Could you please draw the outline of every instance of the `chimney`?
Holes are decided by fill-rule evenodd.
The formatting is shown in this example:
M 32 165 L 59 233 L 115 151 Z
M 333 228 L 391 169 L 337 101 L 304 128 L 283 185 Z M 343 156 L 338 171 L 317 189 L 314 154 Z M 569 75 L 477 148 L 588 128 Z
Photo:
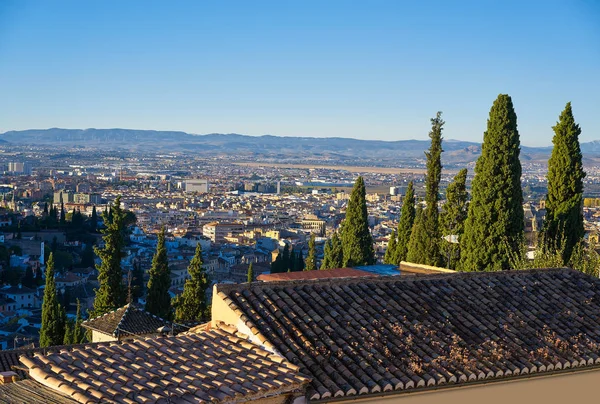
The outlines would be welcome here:
M 18 380 L 18 374 L 13 371 L 7 371 L 3 372 L 0 372 L 0 384 L 8 384 L 14 382 Z

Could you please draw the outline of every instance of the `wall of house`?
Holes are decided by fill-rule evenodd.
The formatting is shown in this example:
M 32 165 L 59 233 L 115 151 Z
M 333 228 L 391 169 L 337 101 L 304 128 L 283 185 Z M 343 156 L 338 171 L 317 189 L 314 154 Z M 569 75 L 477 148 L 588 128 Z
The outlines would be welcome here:
M 114 337 L 110 335 L 93 330 L 92 331 L 92 342 L 104 342 L 117 341 L 117 338 Z
M 406 404 L 428 404 L 432 403 L 457 404 L 471 404 L 542 403 L 549 404 L 587 402 L 592 398 L 597 396 L 597 384 L 600 377 L 600 369 L 595 370 L 533 377 L 503 382 L 496 382 L 477 385 L 435 390 L 429 392 L 402 394 L 344 401 L 357 403 Z

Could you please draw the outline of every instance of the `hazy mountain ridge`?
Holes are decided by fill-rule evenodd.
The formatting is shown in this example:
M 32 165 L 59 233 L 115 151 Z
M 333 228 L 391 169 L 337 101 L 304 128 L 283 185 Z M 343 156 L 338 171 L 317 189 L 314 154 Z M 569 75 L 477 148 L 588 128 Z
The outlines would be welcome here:
M 121 129 L 70 129 L 52 128 L 50 129 L 34 129 L 19 131 L 10 131 L 0 135 L 0 141 L 6 145 L 51 145 L 55 147 L 88 147 L 109 150 L 113 149 L 137 151 L 169 151 L 201 153 L 232 153 L 258 156 L 262 155 L 335 156 L 342 158 L 362 157 L 387 159 L 402 158 L 425 158 L 423 153 L 429 146 L 429 140 L 401 140 L 395 141 L 367 140 L 336 137 L 323 138 L 311 137 L 283 137 L 270 135 L 254 136 L 235 134 L 216 134 L 196 135 L 178 131 L 164 131 Z M 444 141 L 444 159 L 449 163 L 466 163 L 474 161 L 481 152 L 481 143 L 450 139 Z M 532 147 L 522 146 L 522 157 L 526 160 L 538 160 L 547 159 L 553 147 Z M 588 156 L 600 155 L 600 140 L 581 144 L 582 151 Z

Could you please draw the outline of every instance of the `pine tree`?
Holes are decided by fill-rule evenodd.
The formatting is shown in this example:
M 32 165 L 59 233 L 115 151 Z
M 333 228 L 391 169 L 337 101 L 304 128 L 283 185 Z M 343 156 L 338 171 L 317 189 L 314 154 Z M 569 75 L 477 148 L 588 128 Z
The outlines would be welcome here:
M 94 303 L 93 316 L 99 316 L 123 306 L 126 300 L 126 295 L 123 283 L 123 279 L 121 265 L 121 260 L 124 246 L 123 231 L 124 226 L 123 221 L 124 215 L 120 206 L 120 195 L 115 200 L 114 212 L 111 221 L 106 213 L 103 216 L 105 227 L 102 232 L 105 245 L 102 249 L 95 247 L 94 250 L 101 260 L 101 264 L 97 265 L 98 275 L 99 288 L 96 292 Z
M 304 270 L 307 271 L 317 270 L 316 263 L 316 255 L 315 234 L 311 232 L 310 238 L 308 244 L 308 254 L 306 260 L 306 264 Z
M 395 229 L 390 235 L 387 247 L 384 258 L 384 262 L 385 264 L 389 264 L 396 265 L 395 261 L 394 260 L 394 256 L 396 249 L 396 241 L 397 237 Z
M 59 303 L 54 276 L 54 261 L 53 254 L 51 253 L 46 266 L 46 281 L 42 306 L 42 319 L 40 333 L 40 347 L 47 347 L 62 344 L 64 338 L 65 328 L 64 320 L 61 307 Z
M 198 243 L 193 257 L 188 268 L 188 272 L 191 277 L 185 281 L 183 293 L 175 299 L 175 322 L 199 322 L 207 319 L 210 315 L 206 298 L 206 290 L 209 284 L 205 269 L 202 267 L 203 263 L 202 258 L 202 249 L 200 243 Z
M 584 231 L 582 211 L 583 193 L 583 179 L 585 175 L 582 163 L 582 155 L 579 142 L 580 128 L 574 119 L 570 101 L 561 114 L 557 123 L 553 128 L 555 134 L 553 140 L 554 146 L 548 164 L 548 193 L 546 201 L 546 215 L 544 227 L 544 240 L 554 248 L 563 250 L 563 263 L 565 264 L 569 262 L 573 249 L 584 236 Z
M 164 319 L 170 320 L 172 316 L 171 303 L 171 298 L 169 294 L 169 289 L 171 285 L 170 268 L 169 270 L 167 252 L 165 245 L 165 230 L 163 226 L 158 236 L 158 240 L 156 252 L 153 258 L 151 268 L 149 272 L 149 279 L 147 287 L 147 294 L 145 310 L 152 314 Z
M 247 281 L 248 283 L 252 283 L 254 280 L 254 274 L 253 267 L 253 263 L 250 263 L 247 270 Z
M 464 223 L 467 217 L 468 199 L 468 194 L 466 187 L 467 169 L 461 169 L 447 188 L 446 193 L 446 201 L 442 208 L 440 219 L 440 226 L 443 237 L 457 236 L 459 243 L 452 243 L 450 239 L 445 239 L 442 243 L 441 253 L 444 255 L 444 261 L 447 269 L 455 269 L 460 257 L 460 242 L 464 229 Z
M 375 256 L 372 237 L 368 225 L 368 215 L 366 203 L 366 190 L 363 178 L 359 176 L 356 181 L 350 197 L 346 211 L 346 215 L 342 230 L 343 260 L 343 266 L 351 266 L 369 265 L 375 263 Z
M 396 265 L 400 265 L 401 261 L 405 261 L 407 257 L 409 242 L 416 215 L 415 206 L 414 186 L 412 180 L 408 185 L 406 193 L 403 202 L 399 223 L 398 225 L 397 238 L 393 259 L 391 263 Z
M 519 160 L 520 146 L 519 134 L 517 128 L 517 119 L 510 96 L 500 94 L 491 108 L 482 146 L 482 152 L 475 165 L 475 175 L 472 185 L 472 197 L 469 207 L 461 248 L 461 258 L 459 268 L 464 271 L 472 271 L 485 270 L 489 271 L 509 269 L 510 254 L 519 250 L 523 237 L 524 218 L 521 182 L 521 165 Z
M 81 311 L 81 307 L 79 299 L 77 299 L 77 307 L 76 318 L 73 330 L 72 343 L 75 344 L 83 343 L 85 338 L 85 333 L 81 325 L 82 321 Z
M 420 204 L 416 210 L 416 215 L 408 246 L 406 260 L 413 263 L 423 263 L 426 256 L 426 251 L 427 245 L 430 241 L 426 230 L 426 219 L 425 212 Z

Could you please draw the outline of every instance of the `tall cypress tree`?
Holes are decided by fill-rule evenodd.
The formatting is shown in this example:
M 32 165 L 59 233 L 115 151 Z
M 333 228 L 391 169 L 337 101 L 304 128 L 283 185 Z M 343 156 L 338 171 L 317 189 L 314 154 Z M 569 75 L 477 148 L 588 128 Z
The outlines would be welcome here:
M 105 227 L 102 231 L 104 243 L 104 248 L 100 248 L 94 247 L 94 250 L 102 262 L 96 267 L 99 273 L 98 280 L 100 286 L 96 293 L 92 315 L 96 317 L 114 310 L 124 305 L 126 301 L 126 295 L 123 280 L 121 265 L 121 259 L 123 255 L 124 241 L 123 235 L 124 227 L 124 213 L 120 206 L 120 195 L 115 199 L 114 206 L 114 211 L 111 219 L 106 212 L 102 215 L 105 223 Z
M 468 199 L 468 194 L 466 187 L 467 169 L 461 169 L 446 189 L 446 201 L 442 208 L 440 219 L 441 234 L 446 238 L 455 235 L 458 239 L 459 243 L 453 243 L 452 240 L 446 239 L 442 242 L 441 253 L 444 258 L 446 268 L 455 269 L 460 257 L 460 242 L 464 229 L 464 223 L 467 217 Z
M 366 190 L 363 178 L 359 176 L 356 181 L 347 205 L 345 221 L 342 228 L 343 266 L 351 266 L 369 265 L 375 263 L 375 256 L 372 237 L 368 225 L 368 215 L 366 203 Z
M 342 241 L 337 232 L 332 235 L 332 247 L 331 264 L 331 268 L 340 268 L 344 266 L 343 257 L 343 248 Z
M 320 270 L 326 270 L 331 268 L 330 263 L 331 256 L 332 252 L 332 242 L 330 238 L 329 240 L 327 240 L 324 246 L 324 256 L 322 261 L 321 264 Z
M 199 242 L 196 247 L 195 253 L 188 267 L 188 271 L 190 278 L 186 280 L 182 294 L 175 299 L 175 320 L 178 322 L 197 322 L 205 320 L 209 317 L 208 306 L 206 295 L 206 290 L 209 284 L 209 281 L 205 269 L 203 268 L 202 253 L 202 249 Z
M 316 264 L 316 251 L 315 234 L 311 233 L 308 245 L 308 254 L 306 259 L 305 266 L 304 270 L 307 271 L 315 270 L 317 269 Z
M 63 226 L 66 224 L 66 215 L 64 207 L 64 203 L 62 202 L 61 201 L 60 219 L 60 225 Z
M 96 208 L 96 207 L 94 204 L 92 211 L 92 213 L 90 219 L 90 228 L 92 232 L 95 232 L 97 229 L 98 218 Z
M 461 243 L 461 259 L 459 267 L 462 271 L 500 270 L 509 269 L 511 254 L 519 251 L 523 238 L 524 219 L 522 190 L 521 186 L 520 141 L 517 126 L 517 119 L 510 96 L 500 94 L 491 108 L 482 146 L 482 152 L 475 165 L 475 175 L 472 185 L 472 197 L 469 207 L 463 239 Z
M 392 263 L 396 265 L 400 265 L 401 261 L 405 261 L 407 257 L 409 242 L 416 215 L 415 206 L 414 186 L 412 181 L 410 181 L 407 188 L 402 207 L 397 232 L 397 240 Z
M 406 259 L 409 262 L 422 264 L 426 255 L 426 251 L 427 245 L 430 241 L 427 234 L 425 226 L 426 226 L 425 220 L 426 220 L 425 212 L 419 203 L 416 210 L 416 215 L 408 245 L 408 249 Z
M 431 119 L 432 128 L 429 134 L 431 141 L 429 151 L 425 153 L 427 162 L 427 172 L 425 181 L 426 195 L 425 200 L 426 206 L 422 216 L 422 221 L 417 221 L 413 231 L 409 242 L 408 257 L 409 261 L 421 264 L 436 266 L 440 265 L 441 259 L 439 249 L 440 240 L 438 207 L 439 195 L 439 185 L 441 178 L 441 173 L 442 167 L 441 163 L 442 145 L 442 131 L 444 123 L 441 117 L 441 112 L 438 112 L 435 118 Z M 413 242 L 413 238 L 419 241 Z
M 564 264 L 568 263 L 574 248 L 584 235 L 584 231 L 582 211 L 583 193 L 583 179 L 585 175 L 582 163 L 582 155 L 579 142 L 580 128 L 574 119 L 570 101 L 561 114 L 557 123 L 553 128 L 555 134 L 553 140 L 554 146 L 548 164 L 548 193 L 546 203 L 546 216 L 543 235 L 543 239 L 549 247 L 558 251 L 562 250 Z
M 75 322 L 74 326 L 72 339 L 72 343 L 75 344 L 83 343 L 85 338 L 85 333 L 81 325 L 82 321 L 83 321 L 81 313 L 81 305 L 79 299 L 77 299 L 77 309 Z
M 384 257 L 384 263 L 387 264 L 395 264 L 394 260 L 394 256 L 396 248 L 396 241 L 397 237 L 396 232 L 397 231 L 393 230 L 389 238 L 389 239 L 386 251 Z
M 252 283 L 254 280 L 254 274 L 253 267 L 253 263 L 250 263 L 247 270 L 247 281 L 248 283 Z
M 42 319 L 40 333 L 40 347 L 45 347 L 57 345 L 62 345 L 65 332 L 65 326 L 62 309 L 59 303 L 54 276 L 55 277 L 53 252 L 51 253 L 46 266 L 46 280 L 42 308 Z
M 151 268 L 149 272 L 149 281 L 147 287 L 147 296 L 145 308 L 148 312 L 164 319 L 170 320 L 172 316 L 171 303 L 171 298 L 169 292 L 171 284 L 170 270 L 168 264 L 167 250 L 165 246 L 165 230 L 163 226 L 158 236 L 158 240 L 156 252 L 153 258 Z

